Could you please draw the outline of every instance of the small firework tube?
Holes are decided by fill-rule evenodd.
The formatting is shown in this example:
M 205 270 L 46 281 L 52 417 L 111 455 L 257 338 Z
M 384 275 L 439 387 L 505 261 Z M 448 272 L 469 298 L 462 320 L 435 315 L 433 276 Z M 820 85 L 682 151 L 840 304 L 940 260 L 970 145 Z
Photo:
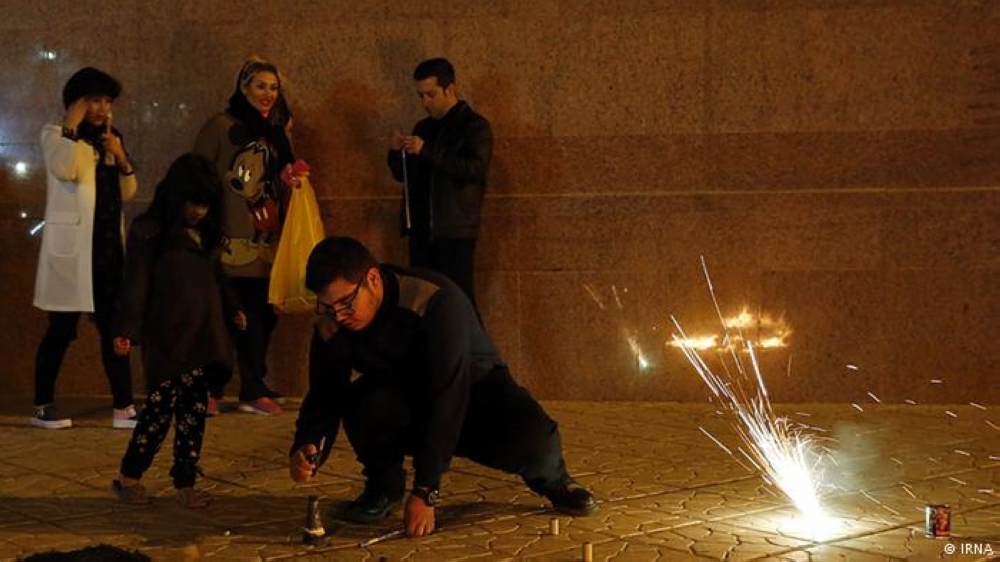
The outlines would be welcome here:
M 932 538 L 949 538 L 951 527 L 951 513 L 950 506 L 946 504 L 928 504 L 925 508 L 925 536 Z

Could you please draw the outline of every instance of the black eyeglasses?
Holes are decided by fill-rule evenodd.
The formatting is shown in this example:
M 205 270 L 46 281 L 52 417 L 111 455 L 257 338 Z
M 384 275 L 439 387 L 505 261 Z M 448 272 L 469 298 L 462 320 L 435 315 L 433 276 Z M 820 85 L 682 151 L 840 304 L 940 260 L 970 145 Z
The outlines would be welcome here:
M 366 280 L 368 271 L 367 269 L 353 291 L 346 296 L 338 300 L 338 302 L 331 305 L 318 300 L 316 306 L 316 313 L 334 319 L 341 315 L 352 315 L 354 312 L 353 304 Z

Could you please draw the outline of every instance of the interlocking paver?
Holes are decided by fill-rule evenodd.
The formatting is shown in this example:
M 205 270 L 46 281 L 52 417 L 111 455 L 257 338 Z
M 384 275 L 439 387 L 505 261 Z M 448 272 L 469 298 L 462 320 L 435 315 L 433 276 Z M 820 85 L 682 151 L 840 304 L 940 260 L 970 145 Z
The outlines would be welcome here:
M 285 462 L 295 416 L 294 403 L 283 416 L 271 418 L 229 412 L 208 421 L 201 486 L 215 497 L 211 508 L 201 511 L 183 510 L 176 502 L 167 472 L 170 461 L 170 438 L 144 481 L 155 501 L 151 507 L 117 504 L 109 490 L 129 433 L 110 429 L 107 399 L 79 399 L 60 404 L 74 414 L 74 429 L 49 432 L 28 426 L 26 403 L 0 402 L 0 560 L 51 550 L 68 551 L 104 543 L 139 550 L 157 560 L 345 560 L 350 561 L 581 560 L 583 544 L 590 541 L 595 561 L 774 560 L 800 561 L 981 560 L 1000 553 L 1000 424 L 991 407 L 862 404 L 863 412 L 849 404 L 775 405 L 775 411 L 809 427 L 827 449 L 822 505 L 838 526 L 825 538 L 817 537 L 788 499 L 768 484 L 736 450 L 741 445 L 731 417 L 710 404 L 550 402 L 546 409 L 560 422 L 567 461 L 574 475 L 596 493 L 602 508 L 592 516 L 578 519 L 555 513 L 517 478 L 457 458 L 443 480 L 443 504 L 438 511 L 439 532 L 421 539 L 398 538 L 360 549 L 358 542 L 401 528 L 399 512 L 374 527 L 340 521 L 336 513 L 364 487 L 359 467 L 343 435 L 314 483 L 297 485 L 288 478 Z M 308 495 L 318 495 L 330 544 L 309 548 L 300 542 Z M 953 535 L 950 540 L 930 539 L 923 535 L 923 513 L 926 503 L 948 503 L 952 508 Z M 548 521 L 559 519 L 560 533 L 551 535 Z M 727 455 L 703 430 L 734 451 Z M 949 558 L 945 545 L 957 548 Z

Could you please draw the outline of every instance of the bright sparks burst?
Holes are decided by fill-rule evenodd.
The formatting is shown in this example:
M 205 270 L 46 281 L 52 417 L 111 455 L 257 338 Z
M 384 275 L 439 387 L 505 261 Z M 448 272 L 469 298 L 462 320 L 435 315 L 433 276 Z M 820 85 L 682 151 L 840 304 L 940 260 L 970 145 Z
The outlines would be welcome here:
M 702 267 L 724 334 L 720 353 L 724 376 L 716 375 L 698 352 L 707 348 L 688 344 L 698 339 L 688 338 L 677 319 L 670 317 L 677 331 L 673 336 L 673 345 L 681 349 L 694 369 L 716 397 L 736 416 L 734 427 L 745 445 L 735 449 L 761 473 L 765 481 L 778 487 L 793 503 L 803 516 L 805 526 L 813 530 L 814 534 L 829 534 L 835 521 L 824 513 L 820 501 L 822 482 L 822 471 L 820 465 L 823 455 L 814 438 L 805 431 L 806 427 L 792 422 L 786 417 L 775 416 L 757 358 L 759 343 L 745 337 L 742 324 L 728 321 L 723 317 L 703 257 Z M 712 440 L 730 455 L 734 453 L 717 439 L 709 435 Z

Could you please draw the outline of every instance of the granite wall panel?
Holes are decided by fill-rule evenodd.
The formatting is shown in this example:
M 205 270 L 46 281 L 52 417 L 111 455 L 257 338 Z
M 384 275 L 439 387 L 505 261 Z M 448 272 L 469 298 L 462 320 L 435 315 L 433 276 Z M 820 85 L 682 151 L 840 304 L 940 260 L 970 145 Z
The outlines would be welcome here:
M 295 115 L 294 140 L 297 152 L 311 163 L 327 232 L 357 236 L 387 261 L 406 261 L 406 243 L 398 235 L 400 189 L 385 170 L 385 135 L 409 130 L 422 113 L 409 76 L 422 58 L 444 54 L 457 63 L 460 93 L 493 122 L 497 144 L 478 252 L 477 293 L 485 324 L 519 379 L 542 398 L 705 401 L 708 393 L 671 341 L 673 315 L 690 335 L 719 334 L 719 321 L 701 269 L 704 256 L 724 317 L 745 311 L 783 322 L 788 346 L 760 354 L 774 401 L 867 403 L 873 394 L 887 402 L 999 402 L 1000 350 L 991 339 L 1000 327 L 1000 199 L 1000 3 L 980 1 L 713 0 L 431 2 L 415 5 L 384 1 L 162 2 L 31 1 L 10 0 L 0 29 L 0 280 L 7 302 L 0 310 L 0 344 L 10 351 L 0 391 L 31 396 L 35 347 L 45 328 L 45 314 L 31 307 L 38 238 L 30 234 L 44 210 L 44 170 L 37 137 L 42 123 L 60 119 L 62 83 L 81 65 L 105 67 L 125 83 L 114 116 L 138 165 L 141 195 L 127 213 L 140 212 L 169 162 L 189 147 L 203 122 L 224 107 L 244 57 L 263 53 L 281 68 Z M 271 363 L 275 387 L 295 396 L 305 391 L 309 317 L 286 317 L 278 329 Z M 84 322 L 59 383 L 59 393 L 106 394 L 93 327 Z M 748 333 L 763 337 L 769 328 L 761 321 Z

